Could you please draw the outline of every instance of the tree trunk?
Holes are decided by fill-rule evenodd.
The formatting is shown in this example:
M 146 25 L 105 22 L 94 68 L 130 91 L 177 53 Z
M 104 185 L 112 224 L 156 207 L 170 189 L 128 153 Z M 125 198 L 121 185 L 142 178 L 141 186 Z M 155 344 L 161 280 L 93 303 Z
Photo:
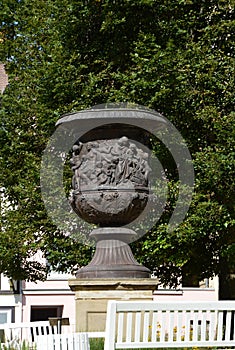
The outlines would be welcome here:
M 227 260 L 225 258 L 221 258 L 220 270 L 219 277 L 219 300 L 230 300 L 235 299 L 234 297 L 234 293 L 232 293 L 231 276 L 231 272 L 229 268 Z

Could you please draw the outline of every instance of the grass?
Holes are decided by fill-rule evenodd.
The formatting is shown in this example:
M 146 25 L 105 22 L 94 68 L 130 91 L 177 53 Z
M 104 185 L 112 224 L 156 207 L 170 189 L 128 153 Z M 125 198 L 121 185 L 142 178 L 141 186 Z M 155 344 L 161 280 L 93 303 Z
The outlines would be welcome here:
M 18 344 L 10 344 L 12 343 L 6 344 L 2 344 L 0 341 L 0 350 L 33 350 L 31 346 L 30 348 L 26 343 L 27 342 L 23 341 L 22 344 L 16 343 Z
M 97 339 L 92 339 L 88 340 L 90 341 L 90 350 L 103 350 L 104 348 L 104 340 L 99 338 L 95 338 Z

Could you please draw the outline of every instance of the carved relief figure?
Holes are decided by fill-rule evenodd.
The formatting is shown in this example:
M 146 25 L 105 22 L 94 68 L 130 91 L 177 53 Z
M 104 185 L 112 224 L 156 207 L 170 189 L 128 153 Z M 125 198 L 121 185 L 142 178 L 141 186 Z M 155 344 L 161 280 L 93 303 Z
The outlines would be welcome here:
M 148 163 L 148 154 L 131 142 L 124 136 L 116 140 L 104 140 L 89 142 L 86 144 L 79 143 L 73 146 L 72 169 L 74 170 L 73 185 L 74 190 L 81 190 L 88 187 L 92 188 L 106 186 L 117 187 L 128 182 L 133 184 L 135 186 L 141 186 L 146 187 L 148 184 L 148 176 L 151 169 Z

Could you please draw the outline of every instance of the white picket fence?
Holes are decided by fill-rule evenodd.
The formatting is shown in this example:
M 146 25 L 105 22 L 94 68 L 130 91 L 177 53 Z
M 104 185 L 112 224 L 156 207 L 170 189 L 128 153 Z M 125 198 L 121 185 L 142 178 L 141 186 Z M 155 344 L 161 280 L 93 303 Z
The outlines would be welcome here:
M 73 333 L 69 334 L 57 334 L 38 337 L 36 341 L 36 350 L 90 350 L 90 347 L 88 333 Z
M 90 350 L 89 342 L 89 338 L 105 338 L 105 332 L 95 332 L 79 333 L 75 333 L 75 325 L 67 326 L 62 327 L 62 334 L 57 334 L 60 329 L 56 326 L 51 326 L 49 321 L 36 321 L 38 322 L 16 323 L 7 323 L 0 325 L 0 329 L 4 330 L 4 345 L 13 347 L 16 349 L 21 349 L 22 344 L 24 343 L 33 349 L 42 350 Z
M 58 333 L 58 327 L 50 325 L 49 321 L 39 321 L 35 322 L 12 323 L 7 323 L 0 325 L 0 327 L 3 331 L 3 340 L 6 346 L 12 345 L 18 348 L 24 342 L 29 345 L 32 346 L 38 338 L 48 335 L 53 335 Z

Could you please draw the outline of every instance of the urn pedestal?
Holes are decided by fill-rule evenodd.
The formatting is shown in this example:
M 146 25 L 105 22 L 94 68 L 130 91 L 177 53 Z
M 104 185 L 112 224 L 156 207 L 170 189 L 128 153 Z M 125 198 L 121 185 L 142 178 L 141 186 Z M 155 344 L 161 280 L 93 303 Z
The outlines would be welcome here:
M 81 332 L 90 331 L 88 332 L 105 331 L 105 325 L 107 304 L 108 300 L 128 300 L 133 301 L 138 300 L 142 301 L 147 300 L 151 301 L 153 292 L 157 287 L 159 283 L 157 279 L 146 278 L 148 279 L 141 278 L 123 279 L 80 279 L 69 280 L 69 286 L 75 293 L 76 317 L 76 331 Z

